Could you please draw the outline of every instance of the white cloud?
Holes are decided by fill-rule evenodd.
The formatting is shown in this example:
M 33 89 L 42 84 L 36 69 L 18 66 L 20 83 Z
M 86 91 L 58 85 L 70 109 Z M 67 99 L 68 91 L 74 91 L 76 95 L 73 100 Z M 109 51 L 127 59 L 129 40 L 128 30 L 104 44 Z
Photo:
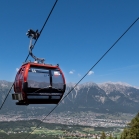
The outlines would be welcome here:
M 89 71 L 88 74 L 89 75 L 91 75 L 95 73 L 93 71 Z
M 73 71 L 70 71 L 69 74 L 73 74 Z
M 81 74 L 78 74 L 79 77 L 81 77 Z
M 74 74 L 75 70 L 72 70 L 68 73 L 70 74 Z
M 19 68 L 16 68 L 17 73 L 19 70 Z

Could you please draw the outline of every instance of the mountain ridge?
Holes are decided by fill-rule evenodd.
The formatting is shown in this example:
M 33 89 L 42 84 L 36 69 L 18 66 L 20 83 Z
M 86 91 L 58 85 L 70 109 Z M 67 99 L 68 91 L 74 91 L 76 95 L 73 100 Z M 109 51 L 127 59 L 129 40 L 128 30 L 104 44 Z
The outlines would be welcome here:
M 70 111 L 78 112 L 79 111 L 86 111 L 101 112 L 105 113 L 108 112 L 112 113 L 116 112 L 131 113 L 135 113 L 138 111 L 139 101 L 139 89 L 133 86 L 123 83 L 117 83 L 109 82 L 105 83 L 97 84 L 93 82 L 85 82 L 87 83 L 80 84 L 73 89 L 73 90 L 62 102 L 59 106 L 57 112 Z M 3 100 L 12 84 L 12 82 L 5 81 L 1 80 L 3 81 L 0 81 L 0 98 L 1 104 Z M 17 110 L 19 110 L 19 106 L 15 106 L 15 101 L 13 101 L 11 97 L 11 93 L 13 93 L 13 90 L 12 90 L 5 105 L 6 108 L 12 110 L 12 109 Z M 68 83 L 67 86 L 66 91 L 64 95 L 65 95 L 74 87 L 75 83 Z M 39 108 L 39 106 L 48 107 L 47 105 L 38 105 Z M 33 107 L 35 105 L 29 105 L 29 107 Z

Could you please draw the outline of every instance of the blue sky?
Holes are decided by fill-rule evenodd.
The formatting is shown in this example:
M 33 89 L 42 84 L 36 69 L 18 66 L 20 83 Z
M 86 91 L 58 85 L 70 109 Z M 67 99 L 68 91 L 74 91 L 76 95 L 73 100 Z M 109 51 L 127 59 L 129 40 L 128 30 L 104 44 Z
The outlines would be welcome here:
M 59 64 L 65 75 L 67 82 L 77 82 L 96 62 L 104 53 L 120 36 L 139 15 L 139 0 L 114 0 L 59 0 L 52 14 L 39 39 L 33 51 L 36 56 L 44 58 L 46 63 Z M 19 68 L 24 61 L 28 53 L 29 40 L 26 35 L 27 30 L 31 28 L 40 30 L 55 1 L 53 0 L 29 0 L 31 1 L 25 0 L 24 1 L 18 0 L 3 0 L 0 5 L 0 33 L 1 31 L 0 40 L 0 80 L 4 80 L 13 81 L 16 73 L 16 68 Z M 92 81 L 98 83 L 110 81 L 115 82 L 122 81 L 139 87 L 139 20 L 132 28 L 93 70 L 83 81 L 84 82 Z M 33 60 L 30 56 L 28 60 Z

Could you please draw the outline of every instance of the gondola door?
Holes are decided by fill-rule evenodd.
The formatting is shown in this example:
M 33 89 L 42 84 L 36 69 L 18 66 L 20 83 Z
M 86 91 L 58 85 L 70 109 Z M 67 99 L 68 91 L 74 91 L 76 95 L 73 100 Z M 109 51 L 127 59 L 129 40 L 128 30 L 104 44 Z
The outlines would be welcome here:
M 20 73 L 22 68 L 20 68 L 16 76 L 15 80 L 15 84 L 14 89 L 16 93 L 21 93 L 21 91 L 19 83 Z
M 28 86 L 27 97 L 28 101 L 33 101 L 33 100 L 35 101 L 36 99 L 36 104 L 38 100 L 39 101 L 38 104 L 41 101 L 50 99 L 50 96 L 46 94 L 48 93 L 52 93 L 51 92 L 49 88 L 51 85 L 51 80 L 50 82 L 51 78 L 50 71 L 49 69 L 46 69 L 38 67 L 33 67 L 31 66 L 28 72 L 28 80 L 27 78 Z
M 24 81 L 24 72 L 25 68 L 23 66 L 20 72 L 19 78 L 19 82 L 20 92 L 22 92 L 22 85 Z

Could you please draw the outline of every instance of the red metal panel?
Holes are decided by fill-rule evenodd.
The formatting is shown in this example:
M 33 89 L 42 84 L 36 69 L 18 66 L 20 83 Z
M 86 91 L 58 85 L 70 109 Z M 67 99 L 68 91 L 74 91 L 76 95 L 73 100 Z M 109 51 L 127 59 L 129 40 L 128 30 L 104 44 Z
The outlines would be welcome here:
M 26 92 L 23 92 L 22 87 L 23 83 L 26 82 L 27 82 L 28 77 L 28 73 L 31 66 L 38 67 L 42 67 L 50 69 L 59 69 L 59 70 L 61 74 L 63 79 L 64 85 L 66 85 L 66 83 L 64 75 L 62 71 L 59 66 L 55 65 L 57 66 L 54 66 L 46 64 L 34 63 L 29 62 L 24 64 L 23 64 L 20 69 L 17 73 L 15 80 L 14 89 L 15 93 L 22 93 L 23 99 L 24 102 L 27 103 L 32 104 L 30 103 L 35 104 L 35 102 L 29 102 L 31 101 L 27 99 L 27 97 Z M 41 102 L 41 100 L 39 101 L 37 101 L 36 104 L 55 104 L 59 102 L 59 100 L 54 100 L 56 101 L 52 100 L 54 101 L 47 100 L 47 101 L 46 103 L 44 99 L 44 102 Z M 61 97 L 62 99 L 63 94 Z M 21 70 L 24 69 L 24 71 Z

